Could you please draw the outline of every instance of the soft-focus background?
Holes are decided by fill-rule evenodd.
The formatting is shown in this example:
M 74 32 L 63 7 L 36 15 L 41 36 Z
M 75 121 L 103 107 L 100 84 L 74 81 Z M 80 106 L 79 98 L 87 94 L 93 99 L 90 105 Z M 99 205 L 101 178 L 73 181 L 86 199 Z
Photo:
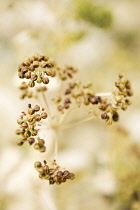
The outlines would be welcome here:
M 0 210 L 39 210 L 94 210 L 140 210 L 140 95 L 140 0 L 43 0 L 0 0 L 0 115 Z M 70 181 L 60 186 L 49 186 L 47 182 L 38 179 L 36 171 L 33 168 L 33 163 L 41 158 L 38 152 L 26 147 L 17 147 L 16 144 L 17 137 L 15 136 L 16 120 L 20 113 L 24 108 L 26 103 L 18 99 L 19 93 L 17 86 L 17 66 L 25 56 L 31 56 L 35 53 L 41 53 L 53 57 L 59 64 L 69 64 L 77 66 L 79 69 L 78 77 L 83 81 L 92 80 L 95 92 L 107 92 L 111 90 L 119 72 L 125 72 L 132 83 L 134 92 L 134 96 L 132 100 L 132 106 L 125 112 L 121 112 L 120 120 L 117 124 L 110 126 L 106 126 L 104 122 L 99 119 L 95 119 L 89 122 L 71 129 L 66 130 L 61 134 L 61 138 L 59 144 L 59 160 L 65 168 L 65 166 L 75 173 L 76 177 L 74 181 Z

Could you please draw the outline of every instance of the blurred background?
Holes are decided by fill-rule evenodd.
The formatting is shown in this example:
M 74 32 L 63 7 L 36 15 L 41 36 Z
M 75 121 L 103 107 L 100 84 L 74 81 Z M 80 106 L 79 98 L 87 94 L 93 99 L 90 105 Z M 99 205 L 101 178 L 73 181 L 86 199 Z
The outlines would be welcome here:
M 13 210 L 17 209 L 36 210 L 86 210 L 100 209 L 107 210 L 140 210 L 140 97 L 140 4 L 139 0 L 45 0 L 0 0 L 0 7 L 0 108 L 0 178 L 0 210 Z M 119 72 L 125 72 L 132 83 L 133 87 L 134 95 L 132 99 L 132 104 L 127 111 L 120 113 L 120 121 L 116 124 L 109 126 L 99 119 L 95 119 L 89 122 L 64 131 L 61 135 L 58 159 L 63 166 L 68 168 L 76 174 L 75 180 L 66 183 L 59 186 L 49 186 L 47 182 L 38 179 L 38 175 L 33 167 L 34 162 L 42 157 L 38 152 L 34 151 L 29 148 L 16 146 L 17 137 L 15 135 L 16 119 L 27 104 L 19 99 L 19 91 L 17 87 L 17 66 L 25 56 L 31 56 L 36 53 L 41 53 L 54 58 L 57 62 L 64 65 L 68 64 L 76 66 L 79 70 L 78 77 L 83 81 L 92 80 L 95 92 L 108 92 L 112 90 L 115 81 Z

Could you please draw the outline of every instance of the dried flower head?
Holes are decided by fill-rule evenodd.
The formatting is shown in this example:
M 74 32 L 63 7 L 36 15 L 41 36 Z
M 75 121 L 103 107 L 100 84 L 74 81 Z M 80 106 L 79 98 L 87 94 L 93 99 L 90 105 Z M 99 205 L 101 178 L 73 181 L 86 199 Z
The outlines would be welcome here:
M 74 174 L 69 172 L 68 170 L 62 171 L 60 167 L 57 164 L 58 136 L 59 138 L 58 131 L 87 121 L 92 119 L 98 114 L 94 111 L 99 109 L 99 114 L 104 121 L 109 125 L 119 120 L 119 110 L 126 110 L 131 103 L 130 98 L 133 94 L 130 81 L 126 78 L 125 74 L 119 74 L 119 78 L 115 85 L 116 90 L 111 93 L 95 93 L 92 88 L 92 83 L 88 82 L 84 84 L 80 81 L 75 80 L 74 76 L 77 71 L 75 67 L 71 66 L 59 67 L 57 63 L 45 56 L 41 55 L 35 55 L 29 58 L 25 58 L 23 62 L 19 65 L 18 72 L 19 78 L 23 80 L 19 88 L 22 92 L 21 99 L 28 98 L 33 98 L 38 99 L 39 103 L 43 102 L 45 108 L 41 108 L 39 104 L 32 107 L 29 103 L 27 113 L 23 112 L 19 119 L 17 121 L 19 128 L 15 133 L 20 136 L 20 138 L 17 143 L 20 147 L 27 141 L 30 145 L 34 145 L 34 149 L 44 152 L 46 151 L 45 140 L 39 137 L 40 126 L 42 126 L 44 121 L 46 126 L 52 129 L 54 134 L 55 144 L 54 160 L 51 168 L 45 160 L 43 164 L 37 160 L 34 165 L 39 174 L 39 178 L 49 180 L 49 184 L 60 184 L 64 182 L 68 179 L 73 179 L 75 178 Z M 84 106 L 89 107 L 88 116 L 83 119 L 70 123 L 64 123 L 68 113 L 73 110 L 82 108 Z M 49 92 L 49 84 L 54 81 L 59 84 L 54 95 Z

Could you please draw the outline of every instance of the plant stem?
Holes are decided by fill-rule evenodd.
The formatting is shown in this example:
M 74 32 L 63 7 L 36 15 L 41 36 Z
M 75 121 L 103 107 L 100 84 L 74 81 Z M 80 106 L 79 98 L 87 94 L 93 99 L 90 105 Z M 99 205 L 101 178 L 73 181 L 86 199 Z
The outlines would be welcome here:
M 58 140 L 59 130 L 56 128 L 53 129 L 54 141 L 54 160 L 58 161 L 57 160 L 58 152 Z

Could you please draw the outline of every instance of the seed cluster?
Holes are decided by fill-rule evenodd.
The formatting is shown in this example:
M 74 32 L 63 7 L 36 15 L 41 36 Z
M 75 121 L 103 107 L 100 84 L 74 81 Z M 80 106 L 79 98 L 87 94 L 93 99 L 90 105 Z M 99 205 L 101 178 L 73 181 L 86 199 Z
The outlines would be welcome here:
M 57 183 L 55 184 L 60 185 L 60 184 L 65 182 L 69 179 L 72 180 L 76 177 L 75 176 L 74 174 L 69 172 L 68 170 L 64 170 L 63 173 L 60 169 L 60 166 L 57 165 L 55 159 L 52 167 L 51 169 L 49 166 L 48 166 L 46 161 L 44 159 L 43 166 L 42 163 L 38 161 L 34 163 L 34 166 L 36 170 L 37 170 L 39 174 L 39 178 L 47 180 L 49 180 L 49 184 L 51 185 Z
M 77 72 L 78 71 L 77 68 L 76 68 L 72 66 L 68 66 L 68 65 L 64 68 L 60 68 L 62 67 L 57 66 L 57 72 L 56 70 L 57 74 L 61 80 L 66 80 L 70 78 L 73 78 L 73 74 Z
M 57 130 L 64 120 L 65 116 L 60 121 L 60 125 L 59 122 L 57 128 L 57 121 L 59 118 L 59 116 L 68 110 L 74 108 L 71 106 L 77 104 L 77 107 L 88 106 L 91 108 L 95 106 L 102 112 L 101 119 L 105 120 L 108 125 L 119 120 L 118 109 L 126 110 L 131 103 L 129 99 L 133 94 L 130 82 L 125 76 L 125 74 L 119 74 L 119 80 L 115 84 L 117 90 L 109 95 L 115 99 L 110 101 L 107 96 L 100 96 L 93 92 L 92 87 L 92 83 L 89 82 L 85 84 L 81 84 L 83 83 L 75 80 L 74 76 L 77 71 L 76 67 L 70 66 L 60 67 L 55 63 L 45 56 L 41 55 L 36 55 L 25 59 L 19 66 L 18 70 L 18 74 L 19 78 L 28 80 L 22 82 L 19 88 L 22 92 L 21 99 L 27 98 L 38 97 L 42 92 L 42 97 L 46 105 L 47 111 L 49 113 L 50 127 Z M 46 148 L 44 139 L 39 138 L 38 134 L 41 121 L 42 120 L 47 118 L 47 113 L 37 105 L 32 108 L 30 103 L 28 106 L 28 113 L 23 112 L 19 119 L 17 121 L 20 127 L 16 132 L 16 134 L 21 136 L 17 143 L 19 146 L 23 145 L 27 141 L 30 145 L 34 145 L 34 149 L 38 150 L 41 152 L 45 152 Z M 75 177 L 73 173 L 71 173 L 67 170 L 61 171 L 55 160 L 50 168 L 45 160 L 42 165 L 38 160 L 34 165 L 39 174 L 39 178 L 49 180 L 49 184 L 60 184 L 66 182 L 67 179 L 74 179 Z M 43 93 L 47 90 L 47 85 L 54 76 L 57 76 L 60 81 L 61 85 L 63 85 L 56 98 L 51 98 L 57 109 L 56 115 L 51 113 L 51 100 L 46 99 L 47 95 Z M 58 113 L 58 117 L 56 116 Z
M 36 87 L 36 91 L 38 92 L 47 90 L 46 86 L 49 82 L 50 81 L 49 77 L 53 77 L 57 75 L 62 81 L 64 81 L 70 78 L 73 78 L 73 74 L 77 72 L 77 69 L 72 66 L 67 66 L 63 68 L 57 65 L 47 57 L 42 55 L 37 54 L 29 58 L 25 58 L 25 60 L 19 65 L 18 70 L 18 75 L 20 79 L 27 79 L 30 81 L 28 82 L 22 82 L 20 86 L 19 87 L 20 90 L 22 90 L 22 94 L 21 94 L 20 98 L 23 99 L 26 97 L 30 98 L 34 96 L 33 93 L 34 92 L 28 89 L 31 88 L 35 87 L 36 83 L 41 84 L 39 83 L 44 84 L 44 86 L 38 87 Z
M 96 105 L 101 102 L 101 97 L 97 96 L 95 96 L 95 93 L 90 89 L 91 85 L 91 83 L 88 83 L 83 85 L 79 82 L 73 82 L 69 83 L 67 88 L 65 90 L 63 100 L 59 99 L 54 101 L 58 104 L 57 106 L 58 110 L 62 112 L 63 114 L 64 110 L 65 109 L 69 109 L 69 108 L 72 103 L 76 103 L 79 108 L 82 104 L 86 105 L 90 105 L 91 104 Z
M 17 142 L 17 145 L 21 146 L 25 143 L 23 142 L 28 142 L 30 146 L 31 145 L 34 144 L 34 147 L 35 149 L 41 151 L 39 152 L 44 152 L 46 151 L 45 142 L 44 140 L 39 138 L 38 135 L 39 128 L 38 130 L 37 127 L 38 125 L 39 127 L 39 123 L 42 119 L 46 119 L 47 117 L 47 113 L 43 110 L 45 109 L 40 110 L 40 106 L 39 105 L 35 105 L 33 109 L 31 106 L 31 104 L 29 104 L 28 107 L 28 114 L 27 114 L 24 112 L 22 112 L 22 114 L 18 120 L 17 121 L 20 127 L 17 131 L 16 129 L 16 134 L 21 136 L 21 140 L 20 138 Z M 35 141 L 36 139 L 36 143 Z
M 54 77 L 55 75 L 55 63 L 48 58 L 48 57 L 42 55 L 38 55 L 38 54 L 26 59 L 19 65 L 18 70 L 18 75 L 20 79 L 26 79 L 30 81 L 28 82 L 22 82 L 21 86 L 19 87 L 23 92 L 21 96 L 21 99 L 23 99 L 26 97 L 31 98 L 33 95 L 32 91 L 29 91 L 29 87 L 34 87 L 36 83 L 40 84 L 41 83 L 45 85 L 49 83 L 49 77 Z M 42 91 L 46 90 L 46 87 L 44 86 L 39 89 Z
M 113 93 L 114 99 L 115 99 L 115 103 L 111 104 L 106 102 L 108 101 L 106 100 L 102 101 L 102 103 L 99 108 L 103 111 L 105 111 L 101 116 L 102 119 L 106 120 L 107 125 L 108 124 L 112 124 L 112 121 L 118 121 L 119 119 L 119 115 L 117 111 L 121 109 L 124 110 L 128 109 L 127 108 L 131 103 L 130 99 L 128 98 L 131 97 L 133 95 L 133 91 L 132 90 L 130 81 L 126 78 L 125 74 L 119 74 L 119 78 L 118 82 L 115 82 L 115 85 L 117 89 L 117 91 Z

